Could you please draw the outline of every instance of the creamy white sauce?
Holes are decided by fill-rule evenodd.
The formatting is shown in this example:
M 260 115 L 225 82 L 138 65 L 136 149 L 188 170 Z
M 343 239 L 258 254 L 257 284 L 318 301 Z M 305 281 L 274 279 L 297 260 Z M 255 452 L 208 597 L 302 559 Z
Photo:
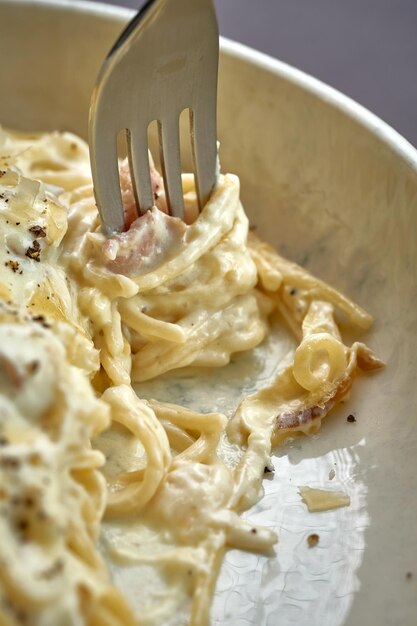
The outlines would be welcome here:
M 170 402 L 203 412 L 219 411 L 230 417 L 233 413 L 241 399 L 270 383 L 279 371 L 291 362 L 297 345 L 292 335 L 278 315 L 271 317 L 271 326 L 269 334 L 261 344 L 252 350 L 234 354 L 229 365 L 219 368 L 187 368 L 162 375 L 156 379 L 132 385 L 139 396 L 146 399 L 157 398 L 161 401 Z
M 133 515 L 125 519 L 107 520 L 102 524 L 100 548 L 110 567 L 115 583 L 123 588 L 126 595 L 146 625 L 163 624 L 167 626 L 185 626 L 188 622 L 190 580 L 205 562 L 205 555 L 198 547 L 181 549 L 181 532 L 190 541 L 190 532 L 197 546 L 206 533 L 207 521 L 216 511 L 216 483 L 223 487 L 217 491 L 225 499 L 223 470 L 219 472 L 217 480 L 205 480 L 203 471 L 210 471 L 208 467 L 197 467 L 194 473 L 188 464 L 183 472 L 177 471 L 167 487 L 172 493 L 162 494 L 158 504 L 139 520 Z M 269 383 L 280 369 L 286 367 L 293 357 L 296 342 L 277 314 L 271 326 L 271 332 L 261 345 L 248 352 L 235 354 L 230 364 L 222 368 L 191 368 L 166 374 L 157 379 L 134 385 L 139 397 L 176 403 L 198 411 L 219 411 L 231 416 L 242 398 Z M 110 435 L 105 433 L 98 442 L 103 453 L 111 446 L 110 462 L 113 466 L 112 472 L 118 468 L 123 471 L 125 454 L 128 458 L 131 453 L 127 431 L 120 430 Z M 228 468 L 234 468 L 242 456 L 242 450 L 223 434 L 218 447 L 218 455 Z M 170 567 L 157 565 L 151 559 L 155 554 L 168 553 L 176 549 L 176 575 L 170 575 Z M 169 517 L 176 522 L 171 534 L 158 530 L 157 520 Z M 232 530 L 243 541 L 239 533 L 246 533 L 250 542 L 250 527 L 236 528 L 240 519 L 231 520 Z M 157 609 L 159 593 L 164 599 L 160 614 Z M 178 481 L 180 482 L 177 497 L 174 492 Z M 198 510 L 193 509 L 193 501 L 198 502 Z
M 321 328 L 323 354 L 313 350 L 309 369 L 304 371 L 304 353 L 284 385 L 290 402 L 278 404 L 273 391 L 253 396 L 243 411 L 240 405 L 235 422 L 244 435 L 231 443 L 223 431 L 226 417 L 193 415 L 191 422 L 177 410 L 177 420 L 185 420 L 179 448 L 171 452 L 164 426 L 167 420 L 134 395 L 129 379 L 147 381 L 134 387 L 139 396 L 174 403 L 203 413 L 216 411 L 231 417 L 240 401 L 286 374 L 286 369 L 293 361 L 296 343 L 278 317 L 269 332 L 264 316 L 275 306 L 267 295 L 253 290 L 258 280 L 274 292 L 288 276 L 317 288 L 318 282 L 298 269 L 285 262 L 276 268 L 276 252 L 272 250 L 271 269 L 263 256 L 264 274 L 259 269 L 247 244 L 248 222 L 239 201 L 239 185 L 234 176 L 222 177 L 196 223 L 172 232 L 170 220 L 155 209 L 139 220 L 136 228 L 108 242 L 100 232 L 91 186 L 71 197 L 71 175 L 75 174 L 79 188 L 83 167 L 65 178 L 58 153 L 52 160 L 60 169 L 48 181 L 67 188 L 69 205 L 78 197 L 77 218 L 71 219 L 65 244 L 71 251 L 60 269 L 56 253 L 67 227 L 66 211 L 36 182 L 12 172 L 3 181 L 7 189 L 18 183 L 18 193 L 2 198 L 1 215 L 7 225 L 1 261 L 8 270 L 1 295 L 4 300 L 11 298 L 34 313 L 47 311 L 66 346 L 67 360 L 89 373 L 97 371 L 99 356 L 107 377 L 102 398 L 114 421 L 122 422 L 92 441 L 106 456 L 105 476 L 110 482 L 106 512 L 120 517 L 102 524 L 100 546 L 114 578 L 135 609 L 142 626 L 187 624 L 190 603 L 204 607 L 192 623 L 205 624 L 211 593 L 200 602 L 211 576 L 214 582 L 225 546 L 261 552 L 271 549 L 277 538 L 272 531 L 251 526 L 235 513 L 253 505 L 262 496 L 262 475 L 269 462 L 271 431 L 277 427 L 277 407 L 287 406 L 289 420 L 300 401 L 330 378 L 333 383 L 346 371 L 346 354 L 336 328 Z M 50 363 L 35 372 L 36 390 L 45 385 L 45 393 L 36 398 L 29 387 L 6 410 L 16 408 L 34 420 L 50 405 L 61 406 L 51 392 L 61 393 L 61 380 Z M 93 407 L 90 415 L 73 399 L 92 392 L 86 376 L 76 386 L 77 394 L 69 393 L 65 405 L 70 415 L 81 419 L 77 436 L 83 436 L 85 460 L 92 454 L 96 464 L 101 457 L 89 449 L 89 435 L 102 430 L 108 418 L 107 411 L 99 420 Z M 315 511 L 348 504 L 344 494 L 300 488 Z M 11 382 L 21 380 L 23 373 L 10 368 L 7 345 L 3 353 L 3 375 Z M 104 504 L 104 482 L 97 483 L 92 511 L 101 518 Z M 27 211 L 24 234 L 18 221 L 10 225 L 10 208 Z M 10 356 L 18 354 L 23 369 L 32 352 L 14 346 L 12 333 Z M 332 317 L 333 305 L 316 302 L 325 322 Z M 51 218 L 39 240 L 35 231 L 48 213 Z M 283 315 L 292 316 L 289 280 L 286 307 L 280 309 Z M 66 273 L 74 279 L 80 300 L 76 303 Z M 306 408 L 307 423 L 315 410 L 326 412 L 319 404 Z M 339 356 L 335 372 L 327 365 L 336 349 Z M 54 624 L 47 611 L 42 626 Z M 76 507 L 67 505 L 66 514 L 73 517 Z M 268 333 L 268 338 L 254 350 L 250 350 Z M 67 147 L 78 154 L 77 141 Z M 63 623 L 61 615 L 55 612 L 56 622 Z M 311 309 L 313 323 L 318 313 Z M 82 434 L 89 421 L 91 430 Z M 103 267 L 103 251 L 108 253 Z

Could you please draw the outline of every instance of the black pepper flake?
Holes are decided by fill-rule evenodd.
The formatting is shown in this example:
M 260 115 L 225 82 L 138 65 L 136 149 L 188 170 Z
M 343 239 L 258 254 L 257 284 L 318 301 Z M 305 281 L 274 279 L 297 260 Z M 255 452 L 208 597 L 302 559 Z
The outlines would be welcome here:
M 43 238 L 46 237 L 46 232 L 44 228 L 39 225 L 35 225 L 31 227 L 28 230 L 37 237 Z
M 265 474 L 272 473 L 273 471 L 273 469 L 272 469 L 267 466 L 264 467 L 264 472 Z
M 15 225 L 18 226 L 20 225 L 20 222 L 16 222 Z
M 7 267 L 8 267 L 15 273 L 19 271 L 19 262 L 14 260 L 7 260 L 4 265 Z
M 257 529 L 255 528 L 251 528 L 251 534 L 255 534 L 253 535 L 257 534 Z
M 347 418 L 347 422 L 352 423 L 356 422 L 357 421 L 355 416 L 353 414 L 349 414 Z
M 39 242 L 37 240 L 33 240 L 33 245 L 28 247 L 26 251 L 26 256 L 40 263 L 40 259 L 41 251 Z
M 296 295 L 297 291 L 297 289 L 295 288 L 291 288 L 290 292 L 289 292 L 291 296 L 292 296 Z
M 311 548 L 317 546 L 319 542 L 319 535 L 315 533 L 312 534 L 311 534 L 307 537 L 307 541 L 309 548 Z
M 49 323 L 48 323 L 43 315 L 37 315 L 32 318 L 33 321 L 40 323 L 43 328 L 49 328 L 51 327 Z

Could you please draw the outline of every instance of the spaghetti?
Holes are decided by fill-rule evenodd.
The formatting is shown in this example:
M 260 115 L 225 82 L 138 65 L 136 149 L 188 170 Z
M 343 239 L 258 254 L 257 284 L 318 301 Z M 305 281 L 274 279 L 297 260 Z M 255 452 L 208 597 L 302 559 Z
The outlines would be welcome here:
M 277 538 L 271 530 L 251 526 L 238 516 L 262 497 L 262 478 L 273 445 L 294 432 L 314 433 L 329 410 L 347 395 L 357 372 L 377 369 L 383 365 L 362 342 L 345 346 L 333 314 L 338 308 L 355 327 L 368 328 L 373 320 L 365 311 L 248 232 L 248 221 L 239 200 L 239 180 L 233 175 L 221 176 L 210 200 L 198 217 L 192 177 L 183 175 L 186 222 L 168 216 L 161 177 L 151 165 L 156 207 L 137 217 L 126 164 L 120 167 L 128 231 L 106 239 L 101 232 L 93 195 L 86 144 L 71 134 L 20 135 L 3 131 L 0 137 L 0 218 L 4 240 L 0 256 L 0 387 L 0 495 L 4 512 L 1 522 L 0 622 L 44 626 L 61 623 L 97 625 L 162 624 L 175 612 L 185 611 L 192 626 L 208 623 L 210 602 L 224 551 L 231 547 L 270 553 Z M 278 311 L 299 344 L 289 365 L 278 371 L 271 383 L 242 400 L 230 421 L 219 412 L 201 413 L 176 404 L 138 398 L 131 383 L 149 381 L 169 372 L 192 366 L 197 386 L 199 369 L 226 366 L 234 354 L 258 346 L 270 331 L 270 313 Z M 142 592 L 138 581 L 144 572 L 155 590 Z M 101 547 L 108 564 L 101 557 L 96 542 L 101 529 Z

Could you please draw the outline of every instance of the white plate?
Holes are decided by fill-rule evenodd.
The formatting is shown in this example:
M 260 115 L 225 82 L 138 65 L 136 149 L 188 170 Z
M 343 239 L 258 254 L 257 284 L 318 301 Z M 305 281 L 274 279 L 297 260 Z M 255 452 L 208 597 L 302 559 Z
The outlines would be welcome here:
M 370 113 L 332 89 L 286 65 L 229 41 L 223 41 L 219 93 L 219 130 L 223 168 L 241 176 L 243 203 L 261 234 L 286 254 L 349 295 L 375 315 L 376 325 L 365 339 L 387 363 L 385 371 L 358 382 L 350 399 L 327 420 L 318 435 L 282 446 L 275 456 L 276 477 L 266 482 L 266 495 L 250 517 L 275 527 L 281 536 L 276 559 L 229 552 L 219 582 L 213 610 L 213 625 L 318 626 L 360 626 L 364 624 L 411 626 L 417 625 L 417 384 L 417 153 L 403 138 Z M 4 125 L 28 129 L 69 129 L 85 135 L 89 97 L 99 64 L 131 12 L 127 10 L 78 2 L 30 2 L 0 1 L 0 118 Z M 296 491 L 299 484 L 336 488 L 341 487 L 351 495 L 351 507 L 318 514 L 308 514 Z M 319 532 L 320 545 L 312 551 L 305 546 L 308 533 Z M 346 423 L 348 413 L 356 414 L 357 423 Z M 328 473 L 334 467 L 336 477 L 329 482 Z

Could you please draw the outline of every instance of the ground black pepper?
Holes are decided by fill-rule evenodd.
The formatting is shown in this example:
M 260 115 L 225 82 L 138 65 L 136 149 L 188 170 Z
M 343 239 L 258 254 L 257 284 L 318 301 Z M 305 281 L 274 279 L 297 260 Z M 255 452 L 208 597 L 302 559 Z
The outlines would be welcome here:
M 35 225 L 31 227 L 28 230 L 37 237 L 43 238 L 46 237 L 46 232 L 44 228 L 39 225 Z
M 26 251 L 26 256 L 40 263 L 40 259 L 41 251 L 39 242 L 37 240 L 33 240 L 33 245 L 28 247 Z
M 8 267 L 15 273 L 19 271 L 19 262 L 14 260 L 7 260 L 4 265 L 7 267 Z

